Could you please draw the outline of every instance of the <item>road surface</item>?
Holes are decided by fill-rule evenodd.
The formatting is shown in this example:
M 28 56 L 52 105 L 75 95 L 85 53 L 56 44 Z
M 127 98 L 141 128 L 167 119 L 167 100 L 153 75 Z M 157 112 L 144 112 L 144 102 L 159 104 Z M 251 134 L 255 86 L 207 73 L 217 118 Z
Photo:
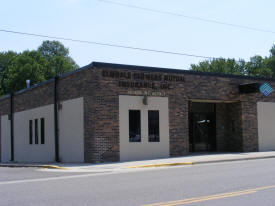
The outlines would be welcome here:
M 206 164 L 160 168 L 132 169 L 128 169 L 124 171 L 82 172 L 58 171 L 46 169 L 26 168 L 6 168 L 0 167 L 0 205 L 41 206 L 80 205 L 95 206 L 124 206 L 147 205 L 153 206 L 157 205 L 170 206 L 175 205 L 232 206 L 243 205 L 256 206 L 261 205 L 270 206 L 275 206 L 275 159 L 264 159 L 260 160 L 256 160 Z

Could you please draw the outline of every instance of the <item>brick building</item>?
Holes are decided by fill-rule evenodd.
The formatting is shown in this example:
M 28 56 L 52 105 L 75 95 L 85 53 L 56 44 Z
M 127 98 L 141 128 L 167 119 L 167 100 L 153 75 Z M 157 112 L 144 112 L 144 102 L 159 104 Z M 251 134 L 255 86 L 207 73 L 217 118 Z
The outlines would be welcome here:
M 124 65 L 95 62 L 78 70 L 1 98 L 0 103 L 1 127 L 0 146 L 1 162 L 51 162 L 55 161 L 70 162 L 96 162 L 119 161 L 156 158 L 185 155 L 191 152 L 216 151 L 224 152 L 229 151 L 242 152 L 275 150 L 275 92 L 266 96 L 259 91 L 259 86 L 266 82 L 275 89 L 275 79 L 270 79 L 170 69 Z

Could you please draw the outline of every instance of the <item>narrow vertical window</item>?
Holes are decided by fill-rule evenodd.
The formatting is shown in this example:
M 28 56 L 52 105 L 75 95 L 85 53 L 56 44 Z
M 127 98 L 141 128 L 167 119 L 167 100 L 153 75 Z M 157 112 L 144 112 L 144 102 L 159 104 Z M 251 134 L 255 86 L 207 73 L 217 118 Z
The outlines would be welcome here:
M 32 120 L 29 120 L 29 144 L 32 144 L 33 142 L 33 127 Z
M 41 144 L 45 144 L 45 122 L 44 118 L 41 118 L 40 121 L 40 128 L 41 132 L 40 130 L 41 140 Z
M 129 110 L 129 142 L 141 142 L 141 125 L 140 110 Z
M 148 130 L 149 134 L 149 142 L 158 142 L 160 141 L 159 132 L 159 111 L 155 110 L 149 110 L 148 113 L 148 124 L 149 132 Z
M 38 144 L 38 119 L 35 119 L 35 144 Z

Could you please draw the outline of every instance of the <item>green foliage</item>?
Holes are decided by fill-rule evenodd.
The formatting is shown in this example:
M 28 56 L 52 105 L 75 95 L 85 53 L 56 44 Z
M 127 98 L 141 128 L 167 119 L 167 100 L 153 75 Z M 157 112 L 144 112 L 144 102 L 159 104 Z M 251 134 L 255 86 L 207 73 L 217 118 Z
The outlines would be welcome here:
M 23 89 L 26 85 L 26 80 L 29 79 L 33 85 L 34 84 L 35 84 L 46 80 L 44 75 L 47 62 L 46 60 L 39 52 L 35 51 L 24 51 L 24 52 L 17 56 L 11 63 L 8 68 L 8 78 L 5 82 L 7 89 L 8 92 L 19 91 L 17 90 Z
M 57 75 L 60 75 L 73 70 L 77 69 L 78 67 L 74 61 L 70 56 L 69 58 L 69 49 L 64 47 L 64 45 L 57 41 L 44 41 L 40 47 L 38 48 L 38 52 L 44 57 L 45 57 L 48 63 L 47 67 L 46 79 L 52 78 L 53 77 Z
M 64 45 L 57 41 L 52 41 L 46 40 L 48 41 L 43 41 L 42 45 L 38 47 L 38 52 L 42 54 L 41 55 L 47 58 L 47 60 L 48 60 L 56 56 L 68 57 L 69 53 L 69 51 L 68 49 L 64 47 Z
M 275 46 L 274 44 L 270 50 L 271 57 L 272 55 L 274 58 L 275 55 Z
M 214 59 L 210 61 L 208 60 L 200 62 L 198 65 L 192 64 L 191 67 L 192 70 L 196 71 L 213 72 L 227 74 L 243 75 L 250 76 L 255 76 L 262 77 L 275 78 L 275 45 L 273 45 L 270 51 L 270 56 L 268 57 L 262 57 L 257 55 L 252 57 L 251 57 L 249 62 L 246 62 L 243 60 L 236 61 L 235 59 Z
M 64 45 L 57 41 L 44 41 L 40 47 L 36 50 L 30 51 L 25 51 L 21 53 L 17 53 L 9 51 L 7 52 L 0 52 L 0 95 L 2 95 L 20 90 L 26 87 L 26 80 L 29 79 L 32 85 L 46 80 L 54 77 L 74 70 L 79 67 L 69 55 L 69 49 L 64 47 Z
M 264 77 L 268 77 L 268 78 L 272 77 L 272 72 L 270 68 L 268 67 L 266 63 L 267 59 L 265 59 L 260 56 L 256 55 L 256 56 L 250 58 L 250 60 L 246 65 L 246 72 L 245 74 L 249 76 L 255 76 Z
M 197 71 L 212 72 L 228 74 L 233 74 L 240 75 L 244 72 L 245 68 L 245 64 L 244 60 L 239 60 L 241 61 L 237 63 L 234 59 L 214 59 L 211 61 L 204 61 L 199 63 L 199 65 L 192 64 L 191 66 L 192 70 Z
M 270 57 L 265 59 L 265 63 L 267 67 L 271 70 L 272 74 L 272 77 L 275 78 L 275 46 L 274 44 L 270 50 Z
M 11 65 L 11 63 L 17 56 L 18 55 L 14 52 L 10 51 L 6 52 L 0 52 L 0 96 L 7 93 L 8 92 L 7 89 L 5 82 L 7 81 L 8 75 L 9 74 L 8 69 L 9 65 Z

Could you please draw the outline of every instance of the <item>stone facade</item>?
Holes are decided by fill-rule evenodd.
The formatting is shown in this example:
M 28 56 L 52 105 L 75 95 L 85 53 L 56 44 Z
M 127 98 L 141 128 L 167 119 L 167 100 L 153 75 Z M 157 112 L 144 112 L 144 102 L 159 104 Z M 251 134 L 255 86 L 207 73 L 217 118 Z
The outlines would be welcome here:
M 84 97 L 84 152 L 85 162 L 119 161 L 119 95 L 132 95 L 149 94 L 154 91 L 157 94 L 167 96 L 169 100 L 170 156 L 181 156 L 189 153 L 188 106 L 189 101 L 205 101 L 216 102 L 216 115 L 217 151 L 258 151 L 257 104 L 258 101 L 275 102 L 275 93 L 265 98 L 261 93 L 239 94 L 238 87 L 239 84 L 256 82 L 268 82 L 275 89 L 275 81 L 262 79 L 225 75 L 211 74 L 199 72 L 142 67 L 101 63 L 94 63 L 75 72 L 60 77 L 58 84 L 58 97 L 59 101 L 63 101 L 80 97 Z M 21 111 L 54 103 L 54 80 L 50 80 L 41 85 L 19 92 L 14 95 L 14 112 Z M 9 97 L 0 99 L 0 114 L 1 116 L 9 113 Z M 116 71 L 111 75 L 105 75 L 103 71 Z M 136 85 L 126 85 L 125 82 L 136 82 Z M 142 78 L 138 75 L 147 74 L 147 77 Z M 168 79 L 159 80 L 160 77 Z M 151 86 L 153 82 L 157 87 Z M 132 79 L 136 73 L 136 78 Z

